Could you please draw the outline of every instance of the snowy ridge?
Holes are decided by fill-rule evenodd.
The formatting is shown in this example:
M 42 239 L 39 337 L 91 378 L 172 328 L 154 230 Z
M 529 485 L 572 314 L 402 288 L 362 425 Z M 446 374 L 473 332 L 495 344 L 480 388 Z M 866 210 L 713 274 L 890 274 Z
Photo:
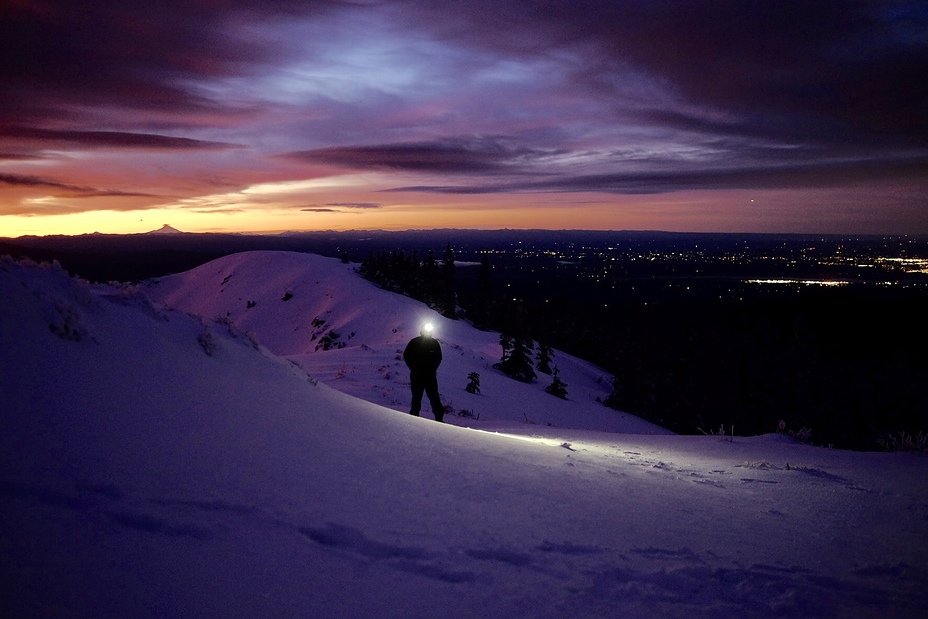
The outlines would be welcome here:
M 553 360 L 569 390 L 566 402 L 543 391 L 552 378 L 542 373 L 532 386 L 516 382 L 491 367 L 500 359 L 499 333 L 479 331 L 464 322 L 446 319 L 417 301 L 381 289 L 354 273 L 356 266 L 316 255 L 287 252 L 262 251 L 233 254 L 182 274 L 166 277 L 145 288 L 152 300 L 210 319 L 222 317 L 252 335 L 272 352 L 295 361 L 313 377 L 341 391 L 396 410 L 409 410 L 408 371 L 399 356 L 409 339 L 417 335 L 423 322 L 432 321 L 443 348 L 444 360 L 438 374 L 443 400 L 456 411 L 478 416 L 462 421 L 449 416 L 447 421 L 480 427 L 513 422 L 629 433 L 668 433 L 664 429 L 628 414 L 608 409 L 600 403 L 611 392 L 611 376 L 591 364 L 556 350 Z M 480 394 L 470 394 L 465 389 L 471 371 L 480 374 Z
M 410 416 L 330 389 L 229 326 L 154 305 L 135 288 L 92 287 L 58 270 L 0 262 L 0 576 L 5 586 L 0 611 L 2 617 L 684 617 L 922 617 L 928 597 L 928 460 L 913 454 L 856 453 L 805 446 L 776 435 L 753 438 L 626 434 L 512 423 L 510 434 L 477 431 Z

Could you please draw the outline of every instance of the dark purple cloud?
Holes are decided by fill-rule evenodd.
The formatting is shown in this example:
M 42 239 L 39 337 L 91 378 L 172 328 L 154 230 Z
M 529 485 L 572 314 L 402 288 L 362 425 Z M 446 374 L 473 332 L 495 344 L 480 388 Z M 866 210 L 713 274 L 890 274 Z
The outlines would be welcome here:
M 928 36 L 928 13 L 923 2 L 842 0 L 763 2 L 732 0 L 630 0 L 622 3 L 609 0 L 481 0 L 366 3 L 269 0 L 169 0 L 157 3 L 129 0 L 121 2 L 61 3 L 19 2 L 0 10 L 0 79 L 5 85 L 0 107 L 5 123 L 20 124 L 52 111 L 76 115 L 75 105 L 105 105 L 152 111 L 232 113 L 230 107 L 189 86 L 190 81 L 254 75 L 298 54 L 296 42 L 249 36 L 245 25 L 301 18 L 352 17 L 377 11 L 400 26 L 416 28 L 410 35 L 464 46 L 481 56 L 460 55 L 459 64 L 485 64 L 487 54 L 518 61 L 555 58 L 566 51 L 577 55 L 571 62 L 562 61 L 578 96 L 613 98 L 622 117 L 633 113 L 623 101 L 631 74 L 658 81 L 677 97 L 681 109 L 642 105 L 637 120 L 676 128 L 688 116 L 690 129 L 710 131 L 721 114 L 730 114 L 721 129 L 776 139 L 803 137 L 816 142 L 893 139 L 911 145 L 928 145 Z M 321 40 L 313 49 L 356 44 L 360 41 Z
M 170 196 L 162 196 L 148 193 L 113 190 L 102 190 L 87 186 L 78 186 L 61 183 L 51 179 L 35 176 L 7 174 L 0 174 L 0 185 L 15 187 L 51 189 L 59 190 L 68 193 L 69 197 L 76 198 L 123 197 L 135 197 L 164 198 Z
M 0 127 L 0 137 L 20 138 L 32 141 L 76 144 L 87 147 L 126 148 L 161 149 L 215 149 L 238 148 L 240 145 L 152 134 L 111 131 L 85 131 L 51 130 L 35 128 L 11 127 Z
M 514 147 L 502 139 L 442 139 L 429 142 L 405 143 L 345 147 L 333 147 L 288 153 L 285 157 L 295 160 L 339 166 L 357 169 L 382 169 L 421 172 L 459 174 L 464 173 L 480 174 L 500 172 L 508 168 L 522 164 L 545 154 L 523 147 Z
M 23 97 L 37 97 L 51 108 L 64 107 L 78 103 L 86 105 L 102 104 L 144 109 L 205 109 L 220 113 L 221 107 L 187 88 L 180 80 L 240 75 L 257 66 L 273 63 L 282 47 L 269 40 L 256 41 L 242 35 L 241 30 L 251 22 L 273 16 L 323 14 L 342 3 L 322 1 L 307 3 L 290 0 L 165 0 L 155 3 L 139 0 L 85 2 L 47 2 L 39 0 L 24 0 L 0 7 L 0 57 L 0 79 L 5 85 L 4 110 L 29 116 Z
M 928 5 L 918 1 L 879 1 L 849 0 L 745 2 L 738 0 L 667 0 L 593 1 L 516 0 L 512 2 L 468 1 L 413 3 L 426 9 L 411 14 L 420 22 L 463 44 L 525 58 L 572 50 L 583 57 L 571 71 L 575 85 L 587 93 L 621 100 L 630 76 L 639 75 L 663 83 L 695 119 L 699 110 L 709 119 L 726 112 L 738 120 L 728 128 L 742 127 L 749 135 L 760 133 L 772 139 L 792 138 L 814 129 L 813 138 L 822 141 L 857 139 L 882 141 L 887 138 L 924 147 L 928 142 L 928 50 Z M 645 115 L 654 119 L 654 108 L 645 107 Z
M 423 192 L 443 194 L 481 194 L 527 192 L 596 192 L 620 194 L 647 194 L 702 189 L 779 189 L 845 187 L 875 183 L 924 180 L 928 164 L 928 155 L 919 158 L 876 161 L 871 160 L 808 164 L 785 164 L 766 166 L 734 166 L 719 168 L 645 172 L 624 172 L 556 177 L 543 180 L 457 185 L 421 185 L 390 188 L 386 192 Z
M 368 202 L 364 203 L 348 203 L 341 202 L 337 203 L 328 203 L 322 206 L 316 205 L 311 205 L 299 209 L 304 212 L 334 213 L 345 212 L 344 209 L 353 210 L 366 210 L 383 208 L 381 204 Z
M 152 201 L 159 202 L 171 197 L 139 192 L 99 189 L 93 187 L 67 184 L 51 179 L 32 175 L 0 174 L 0 189 L 4 186 L 21 190 L 35 190 L 50 191 L 57 200 L 53 202 L 45 200 L 40 203 L 27 206 L 14 203 L 0 203 L 0 215 L 54 215 L 76 213 L 86 210 L 80 206 L 80 202 L 103 198 L 108 199 L 143 198 L 143 204 L 137 201 L 125 202 L 108 201 L 108 209 L 113 210 L 134 210 L 150 207 Z
M 42 188 L 63 190 L 71 192 L 86 193 L 93 192 L 95 189 L 84 186 L 78 186 L 61 183 L 51 179 L 29 175 L 7 174 L 0 174 L 0 184 L 15 187 Z
M 96 190 L 77 197 L 84 198 L 99 198 L 103 197 L 128 198 L 155 198 L 165 200 L 178 197 L 176 196 L 168 196 L 164 195 L 139 192 L 135 192 L 115 190 Z
M 40 157 L 34 154 L 12 153 L 0 153 L 0 161 L 26 161 L 35 159 Z
M 383 205 L 376 203 L 369 202 L 357 203 L 353 203 L 340 202 L 336 203 L 329 203 L 325 206 L 332 207 L 336 207 L 354 209 L 373 209 L 382 208 Z
M 522 62 L 553 62 L 562 68 L 561 82 L 550 82 L 559 97 L 580 97 L 599 102 L 607 112 L 593 121 L 607 131 L 617 125 L 649 132 L 649 153 L 630 158 L 611 155 L 625 143 L 593 147 L 599 171 L 572 171 L 559 168 L 544 154 L 571 150 L 570 128 L 550 141 L 537 141 L 537 135 L 514 132 L 498 143 L 457 134 L 430 141 L 328 147 L 291 153 L 291 158 L 346 167 L 474 176 L 473 182 L 406 186 L 422 190 L 464 193 L 553 189 L 648 193 L 687 188 L 737 188 L 755 183 L 765 187 L 819 187 L 865 179 L 928 178 L 928 79 L 928 8 L 917 2 L 745 2 L 729 0 L 597 2 L 519 1 L 502 3 L 476 0 L 446 3 L 407 3 L 400 21 L 475 51 L 475 59 L 493 55 Z M 541 180 L 513 179 L 483 183 L 481 177 L 519 173 L 554 177 Z M 673 156 L 683 142 L 704 153 L 697 158 Z M 513 117 L 530 100 L 512 101 Z M 662 96 L 648 101 L 643 83 Z M 472 69 L 467 63 L 482 60 L 458 60 L 463 74 Z

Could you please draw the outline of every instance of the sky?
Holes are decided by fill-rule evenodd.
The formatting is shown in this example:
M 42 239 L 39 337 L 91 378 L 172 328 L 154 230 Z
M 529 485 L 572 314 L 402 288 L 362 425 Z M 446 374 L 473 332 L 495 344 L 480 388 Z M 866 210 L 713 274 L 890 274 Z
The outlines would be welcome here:
M 656 229 L 685 231 L 925 234 L 928 226 L 928 4 L 912 0 L 815 2 L 519 0 L 402 1 L 198 0 L 66 2 L 53 0 L 9 0 L 0 7 L 0 235 L 144 232 L 168 224 L 185 231 L 253 231 L 442 228 Z

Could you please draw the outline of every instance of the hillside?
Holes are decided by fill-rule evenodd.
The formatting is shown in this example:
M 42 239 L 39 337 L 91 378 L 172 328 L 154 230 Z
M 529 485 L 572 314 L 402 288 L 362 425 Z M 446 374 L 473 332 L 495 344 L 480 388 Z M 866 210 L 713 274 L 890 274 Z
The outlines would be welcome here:
M 137 287 L 90 286 L 57 269 L 0 261 L 0 576 L 4 584 L 1 617 L 755 617 L 921 617 L 928 599 L 928 460 L 914 454 L 849 452 L 798 445 L 779 435 L 728 439 L 648 433 L 630 417 L 617 417 L 638 434 L 580 429 L 544 410 L 529 410 L 554 425 L 501 417 L 492 402 L 519 402 L 528 392 L 505 396 L 513 381 L 487 381 L 485 422 L 510 428 L 499 433 L 435 423 L 336 391 L 238 331 L 239 318 L 217 322 L 153 304 Z M 306 296 L 308 321 L 330 308 L 331 325 L 359 344 L 334 351 L 358 359 L 399 345 L 421 316 L 391 319 L 387 299 L 333 261 L 316 265 L 315 278 L 289 290 L 287 306 Z M 451 393 L 458 371 L 493 353 L 463 342 L 476 336 L 441 323 L 443 342 L 465 360 L 442 379 Z M 578 407 L 587 407 L 596 369 L 557 356 Z M 348 296 L 364 290 L 384 312 L 381 318 L 340 313 L 338 284 Z M 328 355 L 295 348 L 287 353 L 321 377 Z M 231 285 L 256 258 L 246 257 L 223 275 Z M 205 303 L 211 293 L 198 300 L 177 285 L 173 302 Z M 286 279 L 281 269 L 256 278 L 275 286 Z M 534 385 L 540 403 L 560 402 Z M 186 276 L 209 286 L 208 271 Z M 295 272 L 305 273 L 305 262 L 293 258 Z M 397 308 L 414 308 L 398 297 Z
M 447 417 L 448 422 L 481 427 L 506 422 L 630 433 L 668 433 L 663 429 L 633 416 L 606 408 L 599 401 L 607 397 L 612 387 L 611 376 L 591 364 L 556 350 L 553 361 L 568 389 L 566 402 L 543 391 L 553 378 L 541 373 L 531 386 L 513 381 L 491 366 L 500 360 L 499 334 L 477 330 L 462 321 L 450 320 L 407 297 L 384 291 L 356 275 L 354 266 L 316 255 L 285 252 L 245 252 L 222 258 L 182 274 L 166 277 L 146 284 L 144 293 L 155 301 L 209 319 L 222 318 L 254 337 L 271 352 L 294 361 L 313 377 L 341 391 L 393 409 L 409 411 L 408 371 L 399 356 L 409 339 L 417 335 L 424 321 L 433 323 L 445 357 L 439 371 L 439 383 L 444 402 L 465 418 Z M 465 390 L 471 371 L 480 374 L 480 394 L 471 394 Z

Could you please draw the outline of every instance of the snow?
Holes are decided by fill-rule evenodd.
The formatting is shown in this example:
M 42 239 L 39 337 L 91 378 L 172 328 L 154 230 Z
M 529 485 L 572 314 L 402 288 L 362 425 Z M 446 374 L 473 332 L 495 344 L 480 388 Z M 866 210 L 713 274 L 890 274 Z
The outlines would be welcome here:
M 554 359 L 568 388 L 567 402 L 544 393 L 545 376 L 532 386 L 519 384 L 493 371 L 498 336 L 441 318 L 414 301 L 377 289 L 336 260 L 301 254 L 259 252 L 234 255 L 143 287 L 90 286 L 56 268 L 0 262 L 0 575 L 4 584 L 0 617 L 222 617 L 922 617 L 928 596 L 928 458 L 914 454 L 849 452 L 802 445 L 777 434 L 754 437 L 678 436 L 595 402 L 610 389 L 600 369 L 556 351 Z M 480 418 L 449 415 L 445 424 L 406 415 L 408 385 L 395 354 L 426 318 L 435 322 L 446 358 L 438 375 L 443 398 Z M 321 337 L 334 328 L 344 348 L 315 351 Z M 481 394 L 471 395 L 463 389 L 468 371 L 481 372 Z
M 184 233 L 168 224 L 164 224 L 161 228 L 144 233 L 143 234 L 149 235 L 180 234 Z
M 212 320 L 220 317 L 257 339 L 273 353 L 293 361 L 318 380 L 348 394 L 403 412 L 410 410 L 408 371 L 400 357 L 404 348 L 425 322 L 432 322 L 443 349 L 443 362 L 438 375 L 443 398 L 455 411 L 467 410 L 480 418 L 466 423 L 484 428 L 498 422 L 516 422 L 631 433 L 669 433 L 639 418 L 607 409 L 595 400 L 607 398 L 612 388 L 611 377 L 600 368 L 560 352 L 553 359 L 568 387 L 568 401 L 557 399 L 542 390 L 552 379 L 543 374 L 533 386 L 515 382 L 492 368 L 500 358 L 499 334 L 477 330 L 462 321 L 450 320 L 407 297 L 385 291 L 357 276 L 353 265 L 317 255 L 286 252 L 260 251 L 234 254 L 182 274 L 163 278 L 146 288 L 146 294 L 155 301 Z M 471 371 L 480 374 L 480 394 L 470 394 L 465 390 Z M 338 336 L 334 344 L 345 347 L 317 351 L 326 335 L 334 331 Z

